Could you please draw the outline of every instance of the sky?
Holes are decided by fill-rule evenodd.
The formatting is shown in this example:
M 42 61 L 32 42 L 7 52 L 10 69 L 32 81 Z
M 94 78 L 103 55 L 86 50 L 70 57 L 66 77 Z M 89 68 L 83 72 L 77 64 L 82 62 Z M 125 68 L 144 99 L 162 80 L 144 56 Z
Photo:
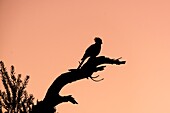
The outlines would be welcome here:
M 66 0 L 0 0 L 0 58 L 5 64 L 9 72 L 11 64 L 15 66 L 17 75 L 21 73 L 23 79 L 27 74 L 31 77 L 27 89 L 29 93 L 34 95 L 36 99 L 41 100 L 43 99 L 48 88 L 51 84 L 59 75 L 68 71 L 68 69 L 72 69 L 77 68 L 79 62 L 88 46 L 94 43 L 94 37 L 101 37 L 103 41 L 101 54 L 113 58 L 117 58 L 121 57 L 128 62 L 124 65 L 108 65 L 104 71 L 95 73 L 93 74 L 105 79 L 97 83 L 89 79 L 84 79 L 65 86 L 60 93 L 62 95 L 67 95 L 71 94 L 79 104 L 77 106 L 70 103 L 64 103 L 56 107 L 59 113 L 66 113 L 70 112 L 79 113 L 160 113 L 170 113 L 170 72 L 169 68 L 170 62 L 170 43 L 169 45 L 170 39 L 170 0 Z

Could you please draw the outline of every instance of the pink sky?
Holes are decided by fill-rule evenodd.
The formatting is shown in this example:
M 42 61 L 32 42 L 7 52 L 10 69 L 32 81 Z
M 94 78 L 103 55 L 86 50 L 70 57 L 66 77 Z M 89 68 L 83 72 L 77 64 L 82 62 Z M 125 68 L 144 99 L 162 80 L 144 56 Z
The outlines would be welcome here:
M 170 43 L 170 1 L 166 0 L 72 0 L 68 1 L 64 0 L 0 0 L 0 60 L 4 61 L 9 70 L 10 65 L 15 65 L 17 73 L 21 73 L 23 76 L 30 75 L 30 79 L 27 90 L 34 95 L 37 99 L 42 100 L 48 88 L 56 77 L 71 68 L 76 68 L 86 48 L 94 42 L 93 40 L 95 36 L 101 37 L 103 40 L 102 51 L 100 55 L 105 55 L 113 58 L 117 58 L 121 56 L 127 61 L 126 65 L 117 66 L 115 65 L 108 65 L 105 71 L 99 73 L 95 73 L 95 75 L 99 74 L 105 80 L 98 83 L 85 79 L 71 84 L 67 86 L 62 90 L 61 95 L 65 95 L 72 94 L 74 98 L 78 101 L 79 105 L 73 105 L 69 103 L 62 104 L 57 107 L 59 113 L 66 113 L 70 112 L 79 113 L 159 113 L 170 113 L 170 71 L 169 67 L 170 63 Z

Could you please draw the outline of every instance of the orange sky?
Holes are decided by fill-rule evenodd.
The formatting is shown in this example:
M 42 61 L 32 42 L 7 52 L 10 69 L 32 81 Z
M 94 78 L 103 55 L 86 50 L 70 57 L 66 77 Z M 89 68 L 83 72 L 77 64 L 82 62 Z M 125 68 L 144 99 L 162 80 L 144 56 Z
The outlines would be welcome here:
M 126 65 L 116 66 L 117 65 L 109 66 L 103 72 L 95 73 L 95 75 L 99 74 L 105 80 L 98 83 L 85 79 L 71 84 L 67 86 L 62 90 L 61 95 L 65 95 L 72 94 L 78 102 L 78 105 L 74 105 L 67 103 L 59 105 L 57 109 L 59 113 L 66 113 L 70 112 L 79 113 L 170 113 L 170 69 L 169 71 L 170 57 L 169 45 L 170 39 L 170 0 L 66 0 L 0 0 L 0 60 L 4 61 L 8 68 L 13 64 L 16 68 L 17 73 L 22 73 L 24 78 L 25 75 L 30 75 L 30 79 L 27 90 L 40 100 L 44 98 L 45 93 L 50 85 L 57 76 L 71 68 L 76 68 L 86 48 L 93 43 L 94 36 L 100 36 L 103 40 L 103 42 L 101 55 L 105 55 L 113 58 L 117 58 L 121 56 L 127 61 Z

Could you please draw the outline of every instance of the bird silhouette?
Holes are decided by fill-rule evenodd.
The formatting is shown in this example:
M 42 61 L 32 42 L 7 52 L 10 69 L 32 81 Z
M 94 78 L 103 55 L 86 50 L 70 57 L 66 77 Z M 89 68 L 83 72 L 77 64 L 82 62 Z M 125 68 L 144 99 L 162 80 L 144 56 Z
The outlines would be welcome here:
M 102 42 L 101 38 L 97 37 L 96 36 L 94 40 L 95 42 L 95 43 L 88 47 L 85 52 L 82 58 L 79 67 L 78 65 L 78 70 L 84 62 L 88 57 L 90 58 L 94 58 L 99 54 L 101 50 L 101 46 Z

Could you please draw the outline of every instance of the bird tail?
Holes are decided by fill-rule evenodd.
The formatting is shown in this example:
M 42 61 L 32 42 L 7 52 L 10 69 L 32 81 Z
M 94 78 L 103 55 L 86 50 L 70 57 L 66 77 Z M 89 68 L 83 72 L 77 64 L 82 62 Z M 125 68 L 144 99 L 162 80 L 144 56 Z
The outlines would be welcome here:
M 78 68 L 76 69 L 80 69 L 82 65 L 86 59 L 88 57 L 86 53 L 85 53 L 82 58 L 80 63 L 79 64 Z
M 80 63 L 77 69 L 80 69 L 85 60 L 82 58 Z
M 86 53 L 82 58 L 81 61 L 84 61 L 87 57 Z

